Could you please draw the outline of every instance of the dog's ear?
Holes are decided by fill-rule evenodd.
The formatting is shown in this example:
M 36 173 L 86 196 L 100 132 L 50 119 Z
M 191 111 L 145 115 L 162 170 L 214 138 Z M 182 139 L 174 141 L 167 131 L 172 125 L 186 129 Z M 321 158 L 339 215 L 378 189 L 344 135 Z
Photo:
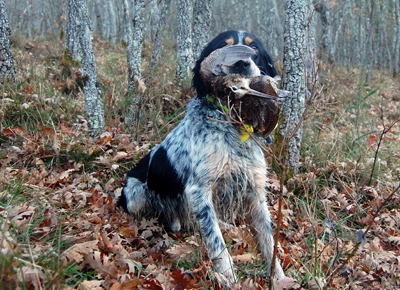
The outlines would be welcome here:
M 203 56 L 204 50 L 202 54 L 202 55 L 197 61 L 192 71 L 193 73 L 192 85 L 196 90 L 198 98 L 199 97 L 205 97 L 209 92 L 208 88 L 206 87 L 200 74 L 200 67 L 201 63 L 205 57 Z
M 223 47 L 229 44 L 226 39 L 231 39 L 232 43 L 230 44 L 235 44 L 234 36 L 238 32 L 233 30 L 231 31 L 227 31 L 220 34 L 213 39 L 203 50 L 192 71 L 193 75 L 192 83 L 197 92 L 197 97 L 205 97 L 209 92 L 208 88 L 205 85 L 201 77 L 200 72 L 200 65 L 203 60 L 215 50 Z
M 260 48 L 259 52 L 259 56 L 258 62 L 257 64 L 261 71 L 267 75 L 274 77 L 278 76 L 278 74 L 275 67 L 272 59 L 269 55 L 264 48 Z

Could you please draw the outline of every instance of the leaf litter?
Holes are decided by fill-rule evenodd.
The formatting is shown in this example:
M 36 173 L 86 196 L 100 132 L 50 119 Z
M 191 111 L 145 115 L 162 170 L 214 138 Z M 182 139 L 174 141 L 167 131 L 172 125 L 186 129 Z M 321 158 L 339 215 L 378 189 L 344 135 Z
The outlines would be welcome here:
M 50 72 L 43 84 L 59 91 L 67 89 L 75 92 L 75 96 L 67 101 L 75 103 L 72 116 L 65 115 L 63 94 L 57 92 L 51 100 L 36 94 L 37 89 L 33 84 L 23 87 L 16 98 L 10 98 L 10 92 L 1 97 L 2 113 L 12 108 L 27 111 L 43 106 L 59 115 L 55 124 L 35 124 L 35 131 L 26 124 L 2 127 L 0 151 L 0 238 L 2 259 L 11 258 L 0 277 L 0 281 L 13 281 L 15 289 L 45 289 L 57 284 L 62 289 L 224 289 L 226 281 L 213 268 L 208 258 L 206 248 L 197 232 L 168 233 L 154 218 L 137 220 L 115 207 L 116 198 L 120 195 L 126 172 L 162 138 L 164 133 L 155 134 L 157 125 L 169 131 L 178 120 L 161 120 L 159 112 L 154 119 L 148 118 L 135 141 L 124 130 L 124 119 L 111 117 L 106 132 L 97 137 L 89 137 L 79 88 L 74 84 L 79 76 L 74 68 L 71 76 L 66 82 L 55 68 L 47 67 Z M 376 80 L 382 82 L 374 103 L 369 104 L 369 117 L 378 119 L 372 131 L 362 127 L 365 137 L 353 142 L 353 150 L 344 141 L 357 129 L 349 125 L 357 115 L 356 111 L 338 106 L 349 93 L 360 91 L 355 81 L 334 94 L 318 107 L 305 126 L 305 140 L 302 172 L 292 178 L 283 189 L 284 198 L 283 215 L 278 247 L 280 260 L 289 279 L 275 282 L 275 289 L 322 289 L 333 270 L 344 261 L 360 238 L 363 245 L 349 262 L 332 281 L 331 288 L 347 289 L 345 285 L 352 285 L 352 289 L 398 289 L 400 265 L 400 196 L 396 194 L 386 209 L 373 221 L 373 214 L 395 187 L 399 170 L 399 126 L 395 126 L 385 135 L 382 152 L 375 161 L 373 154 L 384 125 L 398 115 L 386 114 L 379 120 L 381 111 L 399 112 L 399 102 L 393 96 L 399 93 L 398 86 L 392 79 L 379 76 Z M 242 217 L 238 216 L 234 223 L 220 226 L 239 273 L 239 283 L 229 283 L 231 289 L 264 289 L 268 287 L 268 274 L 251 232 Z M 157 94 L 148 89 L 147 94 L 160 95 L 160 101 L 148 102 L 144 108 L 154 113 L 161 109 L 166 116 L 174 114 L 175 108 L 184 106 L 188 99 L 187 93 L 170 80 L 167 90 Z M 274 225 L 277 221 L 279 181 L 277 175 L 271 174 L 269 203 Z M 365 186 L 366 173 L 376 161 L 379 172 L 370 186 Z M 332 73 L 324 82 L 332 88 L 340 81 Z M 102 84 L 114 82 L 99 68 Z M 372 222 L 372 230 L 357 239 L 357 232 L 364 230 Z M 118 103 L 118 96 L 108 94 L 109 99 Z M 126 74 L 123 61 L 116 67 Z M 99 63 L 104 65 L 104 58 L 99 54 Z M 75 268 L 70 274 L 62 271 Z M 378 103 L 381 96 L 387 102 Z M 358 155 L 353 152 L 358 147 Z

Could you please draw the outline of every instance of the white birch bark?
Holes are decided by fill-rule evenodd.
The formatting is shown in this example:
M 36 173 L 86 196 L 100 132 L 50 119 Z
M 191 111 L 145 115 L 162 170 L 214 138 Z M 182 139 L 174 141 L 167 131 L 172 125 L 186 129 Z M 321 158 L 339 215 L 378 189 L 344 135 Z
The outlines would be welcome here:
M 8 20 L 4 0 L 0 0 L 0 83 L 3 83 L 5 81 L 14 81 L 15 79 L 16 71 L 14 65 L 14 59 L 11 50 L 11 46 L 12 46 L 10 38 L 11 36 L 11 31 Z
M 192 10 L 192 0 L 177 0 L 178 8 L 178 23 L 177 46 L 177 66 L 176 79 L 184 79 L 189 75 L 194 63 L 192 47 L 192 21 L 193 17 Z

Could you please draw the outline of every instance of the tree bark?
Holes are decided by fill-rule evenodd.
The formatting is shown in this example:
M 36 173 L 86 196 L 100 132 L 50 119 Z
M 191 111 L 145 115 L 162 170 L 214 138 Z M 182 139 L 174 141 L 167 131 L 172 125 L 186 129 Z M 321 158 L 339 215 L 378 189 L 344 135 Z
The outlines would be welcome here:
M 117 40 L 117 21 L 115 7 L 115 2 L 110 0 L 107 0 L 107 4 L 109 19 L 109 41 L 114 44 Z
M 399 60 L 400 48 L 400 21 L 399 0 L 395 0 L 395 4 L 394 2 L 395 7 L 394 11 L 395 17 L 395 24 L 394 37 L 395 39 L 394 54 L 393 77 L 397 77 L 399 74 L 400 64 Z
M 331 20 L 329 8 L 328 4 L 323 0 L 314 0 L 313 2 L 315 10 L 319 13 L 322 25 L 321 30 L 321 40 L 322 46 L 321 53 L 322 59 L 326 59 L 329 63 L 333 63 L 334 60 L 333 55 L 332 34 L 331 25 Z
M 104 130 L 105 126 L 103 105 L 101 97 L 101 92 L 97 80 L 97 76 L 95 58 L 91 42 L 92 35 L 89 23 L 88 11 L 85 0 L 69 0 L 69 4 L 68 6 L 72 13 L 67 16 L 73 15 L 76 27 L 74 28 L 81 51 L 82 55 L 82 74 L 84 81 L 85 110 L 86 112 L 88 122 L 93 134 L 99 133 L 100 131 Z M 72 22 L 72 19 L 67 20 Z
M 14 65 L 14 59 L 12 54 L 11 49 L 12 44 L 10 39 L 11 35 L 11 29 L 10 29 L 6 11 L 5 6 L 4 0 L 0 0 L 0 83 L 7 81 L 14 81 L 15 79 L 16 71 Z
M 211 15 L 212 0 L 195 0 L 193 12 L 193 55 L 195 59 L 199 58 L 202 50 L 206 46 L 210 39 Z
M 82 50 L 81 45 L 79 39 L 79 30 L 78 23 L 83 21 L 90 25 L 87 13 L 85 14 L 79 11 L 80 7 L 76 7 L 77 3 L 73 1 L 68 1 L 67 16 L 67 21 L 65 41 L 66 54 L 73 58 L 79 60 L 82 55 Z M 84 17 L 84 20 L 79 18 Z M 86 8 L 86 3 L 85 6 Z
M 177 66 L 176 79 L 184 79 L 189 75 L 194 63 L 192 47 L 192 21 L 193 17 L 192 10 L 192 4 L 191 0 L 177 0 L 178 8 L 178 23 L 177 46 Z
M 305 65 L 303 60 L 307 53 L 306 48 L 307 35 L 308 3 L 304 0 L 287 0 L 285 10 L 284 54 L 283 61 L 283 68 L 282 89 L 286 90 L 291 92 L 291 97 L 286 98 L 282 104 L 281 115 L 278 128 L 275 132 L 275 145 L 274 149 L 276 156 L 280 156 L 281 149 L 287 140 L 298 125 L 298 129 L 288 143 L 288 151 L 286 161 L 286 175 L 288 179 L 298 172 L 302 137 L 302 117 L 305 107 L 305 96 L 306 92 L 305 79 Z
M 128 75 L 128 84 L 127 97 L 129 104 L 129 113 L 126 119 L 126 125 L 131 129 L 138 124 L 139 116 L 139 109 L 141 101 L 140 94 L 136 89 L 135 75 L 139 81 L 141 78 L 141 57 L 143 37 L 143 19 L 142 15 L 144 8 L 144 0 L 136 0 L 134 10 L 133 23 L 134 25 L 132 30 L 132 19 L 129 12 L 130 10 L 128 0 L 123 0 L 124 10 L 124 14 L 126 26 L 125 29 L 127 44 L 127 53 Z
M 265 24 L 266 22 L 266 29 L 263 31 L 268 34 L 268 39 L 266 43 L 266 47 L 268 52 L 275 61 L 279 59 L 282 61 L 282 56 L 280 56 L 283 49 L 281 38 L 283 34 L 283 30 L 282 23 L 280 18 L 277 4 L 275 0 L 268 0 L 264 7 L 265 11 L 262 16 L 266 17 Z
M 163 3 L 161 7 L 159 7 L 160 14 L 157 25 L 155 35 L 154 45 L 150 61 L 150 64 L 148 73 L 146 77 L 146 83 L 149 83 L 151 80 L 153 71 L 157 65 L 159 57 L 159 53 L 162 47 L 161 40 L 162 42 L 163 28 L 164 30 L 168 10 L 171 0 L 162 0 L 159 4 Z

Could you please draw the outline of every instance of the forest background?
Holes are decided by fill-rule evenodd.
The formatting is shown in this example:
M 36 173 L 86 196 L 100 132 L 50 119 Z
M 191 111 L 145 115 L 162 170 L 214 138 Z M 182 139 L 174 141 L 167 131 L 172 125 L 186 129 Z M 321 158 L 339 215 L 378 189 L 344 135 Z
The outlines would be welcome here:
M 4 1 L 11 31 L 12 53 L 15 60 L 15 81 L 1 83 L 0 188 L 0 287 L 4 289 L 149 289 L 222 288 L 213 271 L 200 237 L 192 232 L 173 234 L 164 231 L 155 220 L 136 221 L 115 207 L 115 196 L 119 195 L 127 172 L 137 160 L 162 140 L 183 117 L 186 103 L 194 95 L 189 77 L 178 75 L 179 67 L 177 59 L 180 3 L 185 2 L 191 15 L 201 3 L 208 3 L 209 17 L 208 30 L 198 31 L 193 23 L 192 42 L 201 34 L 206 43 L 219 33 L 229 29 L 243 29 L 258 35 L 282 74 L 284 58 L 285 5 L 291 1 L 259 0 L 193 1 L 117 0 L 86 1 L 97 68 L 97 78 L 104 107 L 105 130 L 95 136 L 91 134 L 86 117 L 80 57 L 65 58 L 68 1 L 42 0 Z M 306 83 L 313 100 L 307 101 L 299 172 L 282 186 L 272 168 L 269 199 L 275 226 L 278 222 L 278 195 L 283 194 L 283 218 L 280 219 L 279 256 L 287 274 L 298 281 L 293 289 L 397 289 L 400 285 L 400 197 L 398 191 L 400 160 L 399 118 L 400 104 L 400 9 L 398 0 L 345 0 L 341 1 L 303 1 L 308 5 L 307 52 L 304 56 L 304 66 L 311 74 Z M 239 218 L 224 235 L 239 271 L 238 289 L 261 289 L 268 286 L 268 274 L 244 221 Z M 129 8 L 132 20 L 140 2 L 140 19 L 143 23 L 140 59 L 141 82 L 135 81 L 142 98 L 133 127 L 127 125 L 132 113 L 130 101 L 127 97 L 130 83 L 127 61 L 127 23 L 137 28 L 138 21 L 126 21 L 125 7 Z M 155 42 L 160 32 L 162 37 L 158 62 L 153 67 Z M 189 64 L 198 58 L 202 45 L 194 44 Z

